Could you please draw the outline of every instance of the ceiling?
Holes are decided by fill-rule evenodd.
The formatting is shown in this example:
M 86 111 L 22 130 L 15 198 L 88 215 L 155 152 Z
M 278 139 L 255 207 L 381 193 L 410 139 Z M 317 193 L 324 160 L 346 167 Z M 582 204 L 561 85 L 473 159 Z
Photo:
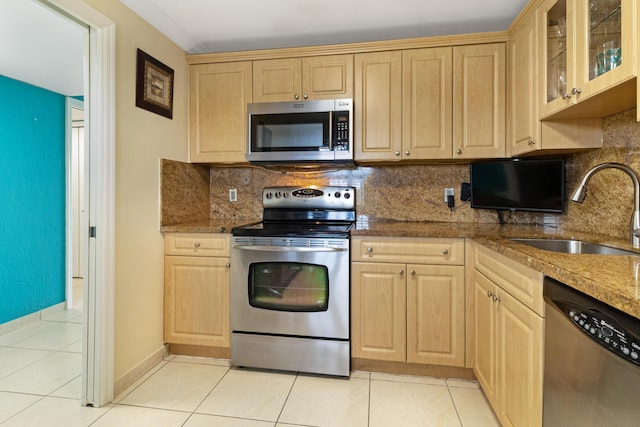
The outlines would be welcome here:
M 0 71 L 1 75 L 69 96 L 83 95 L 83 67 L 84 47 L 87 33 L 87 29 L 47 8 L 35 0 L 0 0 Z
M 397 0 L 382 2 L 367 0 L 249 0 L 216 1 L 207 0 L 119 0 L 189 53 L 200 53 L 346 43 L 427 36 L 459 34 L 505 30 L 529 0 Z
M 119 0 L 190 54 L 345 43 L 505 30 L 529 0 L 398 0 L 385 2 L 372 7 L 371 0 L 238 0 L 227 1 L 203 0 Z M 87 29 L 52 11 L 35 0 L 0 0 L 0 74 L 66 95 L 74 96 L 83 94 L 83 60 Z

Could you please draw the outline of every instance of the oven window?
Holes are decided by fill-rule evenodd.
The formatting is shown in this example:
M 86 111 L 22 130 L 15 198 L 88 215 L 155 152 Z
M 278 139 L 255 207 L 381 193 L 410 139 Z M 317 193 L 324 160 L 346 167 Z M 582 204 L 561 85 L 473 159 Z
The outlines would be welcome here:
M 328 310 L 329 288 L 329 278 L 327 266 L 307 263 L 287 262 L 263 262 L 250 264 L 249 269 L 249 304 L 253 307 L 272 310 L 295 312 L 319 312 Z

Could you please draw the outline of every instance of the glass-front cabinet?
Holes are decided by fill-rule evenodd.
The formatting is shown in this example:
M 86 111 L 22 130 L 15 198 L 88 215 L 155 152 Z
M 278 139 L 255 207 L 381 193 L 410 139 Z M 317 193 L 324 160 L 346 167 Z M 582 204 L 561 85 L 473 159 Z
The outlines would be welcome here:
M 637 5 L 635 0 L 547 0 L 539 8 L 539 21 L 542 28 L 540 32 L 541 76 L 544 80 L 541 113 L 542 118 L 551 117 L 575 104 L 586 103 L 581 108 L 575 108 L 578 116 L 597 114 L 599 108 L 603 114 L 615 109 L 635 106 L 635 91 L 630 90 L 635 76 L 635 54 L 637 35 L 633 32 Z M 603 95 L 597 102 L 585 102 L 592 97 Z M 596 104 L 611 103 L 609 98 L 621 106 Z M 634 93 L 625 95 L 625 91 Z M 623 84 L 630 84 L 628 88 Z

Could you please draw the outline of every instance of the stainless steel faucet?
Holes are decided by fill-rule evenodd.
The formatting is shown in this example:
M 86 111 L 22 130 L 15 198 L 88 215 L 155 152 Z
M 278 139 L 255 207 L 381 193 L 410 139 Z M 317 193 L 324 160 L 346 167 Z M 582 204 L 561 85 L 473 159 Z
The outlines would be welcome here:
M 572 195 L 571 200 L 575 202 L 582 203 L 586 196 L 586 186 L 593 175 L 600 170 L 609 168 L 618 169 L 626 173 L 632 179 L 634 186 L 634 211 L 631 219 L 630 230 L 630 244 L 635 248 L 640 248 L 640 180 L 637 173 L 632 169 L 625 165 L 620 163 L 607 162 L 598 165 L 589 170 L 585 175 L 579 186 Z

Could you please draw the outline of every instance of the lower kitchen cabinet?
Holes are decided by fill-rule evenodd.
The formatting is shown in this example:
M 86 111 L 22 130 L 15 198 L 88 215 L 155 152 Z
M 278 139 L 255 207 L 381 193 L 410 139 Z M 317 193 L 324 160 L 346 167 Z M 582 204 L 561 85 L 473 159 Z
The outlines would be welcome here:
M 420 239 L 375 237 L 375 238 L 353 237 L 352 242 L 352 315 L 352 357 L 371 360 L 464 367 L 465 362 L 464 243 L 464 239 Z
M 164 341 L 170 344 L 172 353 L 200 356 L 229 357 L 230 347 L 230 323 L 229 304 L 230 280 L 229 235 L 189 234 L 172 234 L 165 235 L 165 300 L 164 323 Z
M 538 295 L 542 298 L 542 278 L 540 273 L 534 271 L 482 246 L 473 245 L 468 250 L 473 266 L 469 283 L 471 294 L 470 302 L 472 322 L 474 372 L 495 412 L 504 426 L 542 426 L 543 335 L 544 319 L 541 312 L 537 312 L 531 307 L 537 307 Z M 507 290 L 513 285 L 519 289 L 532 287 L 535 301 L 529 306 Z

